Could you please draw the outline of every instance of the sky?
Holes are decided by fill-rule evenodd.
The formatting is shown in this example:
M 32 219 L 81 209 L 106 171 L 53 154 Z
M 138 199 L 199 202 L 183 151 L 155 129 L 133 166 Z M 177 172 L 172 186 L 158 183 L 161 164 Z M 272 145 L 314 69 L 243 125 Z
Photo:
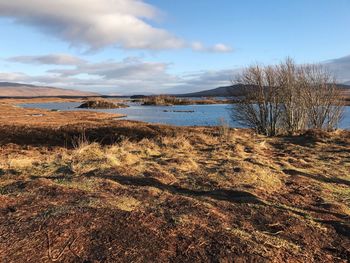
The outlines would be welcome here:
M 350 0 L 201 0 L 73 0 L 0 0 L 0 81 L 18 82 L 98 92 L 104 94 L 124 94 L 183 93 L 208 89 L 229 85 L 242 68 L 258 63 L 266 65 L 278 63 L 286 57 L 291 57 L 298 63 L 321 63 L 330 69 L 335 75 L 340 83 L 350 83 Z

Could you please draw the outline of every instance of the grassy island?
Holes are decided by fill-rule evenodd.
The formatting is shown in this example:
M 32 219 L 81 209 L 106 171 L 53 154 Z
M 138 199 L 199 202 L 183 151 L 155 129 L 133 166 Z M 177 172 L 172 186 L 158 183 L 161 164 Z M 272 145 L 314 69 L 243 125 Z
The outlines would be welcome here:
M 186 105 L 207 104 L 215 104 L 230 103 L 230 100 L 227 99 L 223 100 L 219 100 L 214 98 L 198 99 L 194 100 L 194 99 L 179 98 L 174 96 L 163 95 L 160 95 L 156 96 L 150 96 L 143 98 L 142 99 L 142 105 L 164 106 L 182 105 Z

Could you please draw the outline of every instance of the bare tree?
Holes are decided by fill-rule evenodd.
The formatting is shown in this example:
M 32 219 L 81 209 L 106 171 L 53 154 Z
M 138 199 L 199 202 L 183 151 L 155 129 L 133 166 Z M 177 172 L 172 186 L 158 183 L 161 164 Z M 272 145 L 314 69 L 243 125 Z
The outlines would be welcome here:
M 343 110 L 343 103 L 341 91 L 337 88 L 335 80 L 327 70 L 319 65 L 306 65 L 301 67 L 302 75 L 306 83 L 304 91 L 304 100 L 305 106 L 307 113 L 308 119 L 307 128 L 332 130 L 336 128 L 342 116 Z
M 276 84 L 276 74 L 274 74 L 275 70 L 273 67 L 262 67 L 258 65 L 247 68 L 239 77 L 238 82 L 243 84 L 243 91 L 245 95 L 237 103 L 233 104 L 233 118 L 242 124 L 246 125 L 256 130 L 258 132 L 270 136 L 276 135 L 277 131 L 277 123 L 281 112 L 280 105 L 280 94 L 279 96 L 280 89 Z
M 290 134 L 292 134 L 299 130 L 305 129 L 305 127 L 307 120 L 307 113 L 305 109 L 305 104 L 303 99 L 303 95 L 304 91 L 307 86 L 307 83 L 303 81 L 302 75 L 300 69 L 296 66 L 294 62 L 291 58 L 287 58 L 284 62 L 280 63 L 276 69 L 276 73 L 278 77 L 278 84 L 282 91 L 280 95 L 283 96 L 280 98 L 283 114 L 282 112 L 280 124 L 282 125 L 281 129 Z
M 246 68 L 237 80 L 243 86 L 244 94 L 232 107 L 232 117 L 238 122 L 254 129 L 259 133 L 271 136 L 281 133 L 287 133 L 292 134 L 298 131 L 309 128 L 316 129 L 332 129 L 336 128 L 342 115 L 343 110 L 340 90 L 338 89 L 332 76 L 320 66 L 316 65 L 296 65 L 292 59 L 288 58 L 277 66 L 261 66 L 257 65 Z

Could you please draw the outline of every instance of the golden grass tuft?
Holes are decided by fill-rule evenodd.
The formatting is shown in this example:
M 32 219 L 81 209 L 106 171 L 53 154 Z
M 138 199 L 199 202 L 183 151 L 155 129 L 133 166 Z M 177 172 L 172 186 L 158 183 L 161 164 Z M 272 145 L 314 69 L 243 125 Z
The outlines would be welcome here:
M 29 168 L 33 166 L 33 162 L 34 162 L 33 158 L 28 157 L 24 156 L 17 156 L 13 157 L 10 157 L 8 160 L 8 167 L 11 169 L 17 170 L 21 170 Z
M 113 198 L 105 198 L 103 197 L 98 199 L 96 198 L 89 198 L 87 204 L 88 206 L 96 208 L 115 208 L 124 211 L 130 212 L 136 210 L 142 203 L 138 200 L 130 196 L 117 196 L 112 199 Z
M 162 147 L 165 147 L 171 149 L 176 149 L 187 150 L 189 151 L 193 149 L 193 146 L 185 136 L 179 136 L 173 137 L 168 136 L 161 138 L 161 143 Z

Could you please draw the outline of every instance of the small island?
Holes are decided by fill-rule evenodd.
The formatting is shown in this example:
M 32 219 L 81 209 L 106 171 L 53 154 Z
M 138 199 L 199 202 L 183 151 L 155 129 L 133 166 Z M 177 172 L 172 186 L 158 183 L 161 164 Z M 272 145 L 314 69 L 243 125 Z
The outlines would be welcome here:
M 221 104 L 230 103 L 231 101 L 227 99 L 221 100 L 220 100 L 213 98 L 196 99 L 184 98 L 179 98 L 174 96 L 164 95 L 158 95 L 154 96 L 148 96 L 143 98 L 142 101 L 142 105 L 147 106 L 151 105 L 154 106 L 163 106 L 184 105 L 195 105 L 202 104 L 200 105 L 209 104 Z
M 109 109 L 124 108 L 129 107 L 128 105 L 121 103 L 115 103 L 110 101 L 104 100 L 89 100 L 83 103 L 79 106 L 77 108 L 96 109 Z

